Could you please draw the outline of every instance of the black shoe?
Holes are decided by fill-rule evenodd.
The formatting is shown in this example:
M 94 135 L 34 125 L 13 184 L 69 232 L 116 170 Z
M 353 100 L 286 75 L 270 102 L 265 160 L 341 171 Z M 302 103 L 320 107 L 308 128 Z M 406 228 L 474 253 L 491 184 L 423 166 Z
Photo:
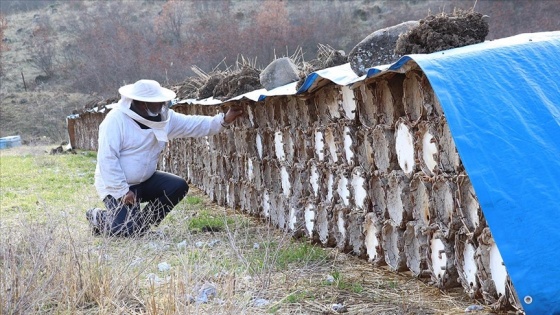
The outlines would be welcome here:
M 102 219 L 105 210 L 104 210 L 97 208 L 93 208 L 86 211 L 86 219 L 88 220 L 92 233 L 92 235 L 97 236 L 101 235 L 102 233 L 101 227 L 103 226 Z

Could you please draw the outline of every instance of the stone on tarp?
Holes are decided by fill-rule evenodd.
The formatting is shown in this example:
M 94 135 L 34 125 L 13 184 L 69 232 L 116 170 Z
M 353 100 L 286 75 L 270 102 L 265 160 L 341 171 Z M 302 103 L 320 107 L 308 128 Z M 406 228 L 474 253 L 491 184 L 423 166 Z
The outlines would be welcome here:
M 288 57 L 284 57 L 275 60 L 268 65 L 260 74 L 260 83 L 266 90 L 270 90 L 299 80 L 298 69 L 292 60 Z
M 348 60 L 353 71 L 360 76 L 366 73 L 369 68 L 380 65 L 389 64 L 397 61 L 400 56 L 395 54 L 396 43 L 400 35 L 407 32 L 418 25 L 419 21 L 408 21 L 397 25 L 375 31 L 366 37 L 353 48 L 349 54 Z

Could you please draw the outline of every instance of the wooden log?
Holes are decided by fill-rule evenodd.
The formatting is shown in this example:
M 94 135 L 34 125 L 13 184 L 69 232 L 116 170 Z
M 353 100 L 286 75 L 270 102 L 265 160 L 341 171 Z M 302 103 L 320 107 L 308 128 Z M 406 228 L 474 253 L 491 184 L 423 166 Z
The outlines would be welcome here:
M 442 116 L 437 122 L 437 132 L 439 136 L 438 142 L 439 146 L 438 148 L 439 154 L 439 166 L 442 171 L 447 173 L 458 174 L 462 169 L 462 164 L 453 139 L 448 125 L 446 119 Z
M 300 105 L 297 98 L 291 97 L 286 100 L 286 114 L 288 121 L 289 126 L 293 127 L 301 126 L 300 118 L 301 120 L 302 116 L 304 111 L 301 110 L 305 107 L 303 106 L 298 106 Z
M 474 299 L 482 297 L 481 286 L 478 280 L 477 253 L 477 248 L 478 246 L 475 240 L 468 234 L 461 233 L 455 236 L 455 251 L 456 255 L 455 262 L 459 277 L 459 283 L 463 286 L 464 290 L 470 297 Z
M 319 111 L 313 97 L 301 97 L 297 102 L 301 101 L 304 105 L 300 108 L 306 112 L 306 115 L 302 116 L 303 120 L 302 122 L 306 128 L 310 128 L 317 125 L 321 124 L 320 118 Z
M 439 153 L 437 139 L 438 134 L 437 133 L 436 127 L 431 121 L 423 121 L 418 124 L 418 130 L 416 134 L 416 150 L 420 168 L 425 175 L 432 176 L 440 173 L 439 162 Z
M 215 201 L 215 181 L 214 176 L 210 175 L 203 178 L 203 188 L 211 201 Z
M 433 219 L 430 210 L 432 202 L 432 185 L 429 178 L 426 177 L 421 174 L 417 173 L 413 178 L 410 184 L 410 194 L 412 202 L 412 218 L 418 223 L 415 223 L 423 227 L 427 227 L 431 224 Z
M 308 165 L 309 171 L 309 186 L 310 194 L 312 194 L 317 199 L 320 195 L 320 191 L 322 186 L 323 180 L 323 168 L 314 160 L 310 160 L 307 165 Z
M 423 92 L 423 110 L 424 114 L 423 115 L 426 119 L 430 120 L 444 115 L 441 107 L 434 92 L 428 79 L 424 72 L 420 72 L 420 87 Z
M 332 84 L 333 85 L 328 85 L 322 88 L 316 92 L 313 98 L 314 102 L 316 106 L 319 117 L 319 121 L 323 124 L 328 124 L 341 118 L 342 116 L 339 106 L 339 98 L 340 96 L 339 89 L 336 85 Z
M 337 172 L 335 175 L 336 195 L 335 199 L 335 203 L 341 205 L 345 207 L 350 207 L 351 196 L 350 187 L 349 175 L 350 170 L 341 168 Z
M 344 154 L 343 149 L 344 133 L 343 129 L 345 126 L 337 124 L 331 124 L 324 128 L 324 134 L 326 161 L 330 164 L 339 164 L 343 162 L 343 156 Z
M 432 186 L 432 203 L 431 214 L 432 220 L 438 227 L 442 234 L 446 237 L 451 238 L 457 232 L 460 225 L 460 220 L 457 214 L 455 197 L 457 189 L 455 184 L 450 180 L 443 177 L 437 177 Z
M 263 158 L 277 159 L 276 150 L 275 144 L 276 145 L 275 139 L 276 131 L 272 129 L 266 129 L 261 132 L 263 149 Z
M 430 271 L 431 283 L 435 286 L 441 289 L 448 289 L 456 287 L 460 285 L 458 282 L 458 274 L 455 265 L 455 258 L 454 243 L 446 238 L 441 231 L 435 230 L 437 231 L 432 231 L 427 234 L 429 247 L 428 248 L 428 266 Z
M 347 86 L 340 86 L 340 90 L 342 102 L 341 106 L 342 108 L 343 118 L 353 121 L 356 119 L 357 104 L 355 98 L 354 94 L 354 90 Z
M 404 237 L 404 252 L 406 259 L 406 266 L 415 277 L 430 277 L 430 271 L 428 267 L 428 260 L 427 256 L 428 252 L 428 239 L 425 233 L 425 226 L 417 221 L 411 221 L 407 222 L 403 237 Z
M 407 270 L 406 262 L 406 258 L 404 250 L 404 229 L 394 226 L 390 220 L 388 220 L 383 224 L 382 231 L 382 245 L 386 262 L 389 268 L 393 271 L 398 272 Z
M 369 130 L 363 128 L 359 128 L 355 134 L 356 140 L 356 151 L 357 163 L 367 171 L 367 172 L 372 173 L 376 170 L 374 159 L 374 145 L 371 133 Z
M 323 171 L 325 182 L 324 188 L 322 198 L 320 194 L 320 199 L 327 204 L 336 202 L 335 197 L 335 193 L 337 189 L 338 185 L 335 178 L 336 174 L 333 170 L 330 169 L 325 167 L 324 171 Z
M 478 279 L 481 285 L 482 296 L 485 302 L 495 309 L 502 309 L 509 305 L 511 297 L 517 294 L 513 291 L 508 291 L 514 287 L 508 287 L 509 276 L 498 248 L 492 236 L 489 228 L 485 227 L 482 232 L 477 238 L 479 245 L 476 252 L 477 256 Z
M 386 265 L 385 260 L 385 255 L 383 250 L 382 241 L 383 241 L 382 236 L 383 219 L 381 218 L 373 212 L 370 212 L 365 215 L 364 220 L 364 244 L 367 256 L 368 261 L 373 263 L 376 266 Z
M 264 101 L 264 105 L 262 107 L 262 116 L 260 117 L 259 124 L 260 126 L 264 126 L 264 128 L 274 130 L 279 127 L 278 126 L 278 122 L 277 122 L 275 117 L 274 116 L 275 111 L 274 110 L 278 105 L 277 106 L 278 101 L 272 98 L 267 97 Z
M 288 97 L 284 96 L 281 96 L 273 98 L 265 98 L 265 106 L 270 107 L 268 108 L 269 118 L 273 120 L 272 129 L 282 129 L 289 125 L 288 112 L 286 111 L 288 99 Z M 272 114 L 272 116 L 269 115 Z
M 394 226 L 401 228 L 405 228 L 407 222 L 412 219 L 412 202 L 410 196 L 410 181 L 406 175 L 401 171 L 393 171 L 388 175 L 388 179 L 386 192 L 387 200 L 387 214 L 385 217 L 389 218 Z
M 251 188 L 249 184 L 241 182 L 237 184 L 240 186 L 239 197 L 239 207 L 240 207 L 242 211 L 247 213 L 251 210 L 250 193 Z
M 336 246 L 335 229 L 334 227 L 336 223 L 333 217 L 334 213 L 333 206 L 328 204 L 318 203 L 316 207 L 312 208 L 316 210 L 315 223 L 315 228 L 314 239 L 322 244 L 326 246 L 332 247 Z M 308 218 L 307 211 L 310 206 L 306 206 L 306 223 Z
M 407 117 L 409 121 L 413 122 L 417 122 L 421 119 L 424 112 L 424 94 L 421 82 L 421 72 L 413 70 L 414 71 L 409 71 L 405 74 L 405 78 L 403 84 L 403 99 L 404 109 Z
M 286 229 L 291 232 L 295 235 L 298 228 L 298 223 L 297 212 L 298 212 L 295 206 L 290 203 L 290 205 L 288 209 L 288 215 L 286 219 Z
M 310 192 L 316 199 L 329 204 L 333 203 L 335 195 L 334 193 L 336 189 L 335 186 L 335 174 L 333 174 L 331 169 L 327 167 L 325 163 L 318 163 L 314 160 L 310 160 L 308 165 L 310 170 L 309 182 L 310 182 L 309 188 Z
M 377 119 L 377 109 L 375 105 L 374 98 L 374 94 L 375 85 L 371 86 L 364 83 L 360 83 L 357 89 L 359 91 L 356 94 L 358 117 L 361 125 L 367 128 L 372 128 L 376 126 L 378 122 Z
M 339 250 L 343 251 L 347 250 L 348 243 L 347 226 L 347 222 L 349 219 L 349 208 L 343 206 L 339 204 L 334 206 L 334 215 L 333 219 L 336 223 L 336 225 L 333 225 L 334 229 L 333 233 L 335 237 L 336 242 L 336 246 Z
M 324 132 L 324 128 L 320 127 L 314 130 L 314 155 L 316 160 L 323 162 L 325 159 L 325 151 L 329 148 L 326 148 Z
M 224 181 L 222 177 L 218 176 L 219 181 L 217 185 L 216 202 L 219 206 L 224 206 L 226 205 L 227 193 L 227 183 Z
M 263 182 L 265 186 L 270 192 L 275 193 L 281 193 L 281 184 L 277 162 L 277 161 L 269 159 L 265 159 L 262 161 L 263 169 Z
M 227 196 L 226 200 L 227 204 L 230 208 L 236 209 L 238 207 L 239 203 L 239 192 L 240 194 L 238 182 L 237 183 L 232 180 L 230 180 L 227 187 Z
M 398 162 L 400 168 L 406 175 L 411 176 L 416 170 L 416 155 L 414 141 L 413 128 L 408 122 L 401 118 L 397 122 L 395 126 L 395 149 Z
M 458 213 L 460 217 L 462 225 L 461 229 L 466 233 L 473 237 L 477 237 L 487 225 L 483 214 L 479 204 L 471 182 L 467 175 L 459 175 L 457 178 L 457 198 Z
M 253 185 L 249 185 L 251 188 L 249 192 L 250 196 L 250 207 L 248 213 L 253 215 L 256 216 L 262 216 L 263 205 L 262 204 L 262 196 L 261 192 L 258 188 Z
M 256 157 L 258 156 L 258 152 L 256 146 L 256 138 L 257 130 L 255 129 L 247 129 L 243 134 L 243 140 L 245 143 L 246 154 L 250 157 Z
M 284 148 L 283 133 L 281 130 L 277 130 L 275 131 L 274 132 L 274 155 L 278 161 L 285 161 L 286 158 Z
M 342 144 L 341 153 L 344 158 L 347 165 L 352 166 L 356 165 L 356 152 L 357 148 L 356 129 L 353 125 L 342 125 L 341 135 L 343 138 Z
M 257 131 L 256 135 L 255 136 L 255 147 L 257 151 L 258 157 L 263 160 L 264 154 L 263 140 L 262 131 Z
M 284 151 L 285 159 L 289 164 L 294 163 L 295 153 L 295 145 L 293 135 L 293 129 L 292 129 L 288 127 L 284 127 L 282 131 L 282 140 L 284 147 Z
M 383 177 L 372 175 L 369 180 L 369 185 L 368 192 L 372 205 L 373 211 L 378 218 L 386 219 L 387 199 L 386 187 L 387 185 L 387 179 Z
M 244 175 L 245 177 L 246 172 L 245 168 L 246 164 L 244 160 L 244 157 L 237 155 L 232 155 L 234 156 L 230 156 L 230 162 L 234 167 L 231 168 L 232 172 L 231 174 L 231 178 L 235 181 L 239 181 L 244 180 Z
M 313 158 L 314 158 L 315 145 L 314 140 L 314 135 L 311 129 L 307 130 L 299 128 L 295 128 L 293 137 L 294 143 L 294 148 L 295 162 L 304 163 Z
M 291 190 L 292 194 L 291 195 L 296 199 L 307 199 L 310 194 L 310 187 L 309 189 L 310 181 L 310 171 L 308 167 L 304 164 L 296 163 L 290 168 L 289 175 L 292 186 Z
M 282 191 L 283 196 L 286 198 L 290 197 L 292 193 L 292 181 L 290 178 L 290 169 L 285 165 L 281 165 L 279 169 L 280 173 L 280 176 Z
M 255 114 L 256 107 L 261 106 L 263 106 L 262 105 L 255 102 L 248 102 L 246 107 L 245 108 L 245 112 L 246 110 L 248 120 L 250 124 L 251 125 L 247 126 L 248 129 L 255 128 L 253 129 L 259 128 L 259 125 L 256 119 Z
M 262 179 L 262 161 L 255 157 L 251 157 L 246 159 L 247 166 L 246 168 L 247 172 L 246 179 L 255 186 L 258 187 L 262 187 L 263 183 Z M 223 163 L 225 168 L 226 163 L 228 162 L 226 158 L 223 158 Z
M 346 225 L 347 236 L 348 240 L 348 250 L 354 255 L 361 258 L 365 258 L 366 252 L 364 241 L 364 214 L 359 212 L 354 212 L 349 209 Z
M 270 218 L 271 208 L 270 194 L 268 188 L 267 190 L 266 188 L 262 190 L 262 197 L 261 201 L 262 209 L 262 216 L 267 219 Z
M 381 173 L 388 173 L 391 171 L 399 168 L 395 148 L 395 140 L 394 131 L 387 126 L 377 125 L 373 130 L 372 134 L 373 142 L 375 145 L 374 155 L 374 159 L 377 170 Z
M 270 211 L 270 222 L 277 227 L 281 229 L 285 228 L 286 218 L 284 209 L 286 209 L 282 195 L 278 193 L 269 193 Z
M 361 213 L 363 213 L 370 208 L 371 202 L 368 193 L 369 178 L 363 168 L 358 166 L 353 168 L 350 180 L 350 195 L 353 197 L 350 203 L 357 210 Z
M 399 106 L 402 98 L 399 94 L 395 95 L 394 94 L 389 81 L 382 79 L 378 79 L 375 85 L 374 94 L 374 103 L 377 108 L 377 115 L 378 123 L 391 126 L 395 124 L 398 118 L 404 114 L 402 110 L 401 106 Z M 374 86 L 373 84 L 370 86 Z

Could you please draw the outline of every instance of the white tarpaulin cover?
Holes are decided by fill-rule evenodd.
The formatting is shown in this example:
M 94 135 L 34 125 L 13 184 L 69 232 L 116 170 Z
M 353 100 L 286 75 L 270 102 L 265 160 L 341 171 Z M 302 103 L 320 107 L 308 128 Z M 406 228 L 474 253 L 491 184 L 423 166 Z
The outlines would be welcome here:
M 560 32 L 546 32 L 521 35 L 431 54 L 406 56 L 390 67 L 394 70 L 411 58 L 422 68 L 442 106 L 461 159 L 470 178 L 484 214 L 526 314 L 560 314 L 560 82 Z

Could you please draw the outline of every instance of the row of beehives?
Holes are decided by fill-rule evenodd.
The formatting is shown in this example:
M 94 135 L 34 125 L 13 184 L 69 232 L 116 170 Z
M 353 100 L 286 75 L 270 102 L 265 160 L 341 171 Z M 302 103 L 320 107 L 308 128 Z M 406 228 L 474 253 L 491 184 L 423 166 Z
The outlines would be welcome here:
M 103 113 L 94 113 L 86 112 L 77 117 L 67 119 L 68 131 L 72 148 L 86 150 L 97 150 L 97 143 L 99 126 L 106 115 Z
M 408 269 L 417 277 L 429 276 L 436 286 L 446 288 L 461 284 L 472 297 L 483 297 L 486 302 L 499 306 L 516 305 L 510 298 L 513 292 L 496 246 L 491 239 L 475 195 L 465 174 L 445 120 L 423 76 L 413 72 L 371 82 L 354 88 L 329 86 L 304 99 L 293 96 L 269 98 L 263 103 L 245 103 L 247 117 L 225 132 L 210 138 L 175 140 L 164 157 L 163 164 L 169 170 L 188 176 L 192 183 L 200 187 L 220 204 L 242 209 L 251 214 L 267 217 L 278 226 L 368 258 L 376 264 L 386 264 L 395 271 Z M 182 106 L 175 110 L 196 114 L 211 114 L 217 108 L 205 106 Z
M 394 271 L 410 270 L 417 277 L 429 276 L 437 287 L 446 288 L 462 285 L 470 296 L 480 298 L 497 306 L 506 306 L 515 297 L 497 248 L 490 235 L 472 187 L 466 174 L 428 176 L 420 171 L 408 177 L 403 170 L 387 172 L 367 172 L 360 166 L 337 169 L 326 163 L 311 160 L 307 163 L 290 164 L 267 158 L 245 158 L 240 155 L 223 156 L 221 151 L 213 149 L 205 139 L 196 140 L 188 139 L 176 144 L 178 151 L 184 153 L 184 165 L 178 165 L 174 158 L 176 171 L 183 170 L 194 184 L 200 187 L 217 203 L 268 218 L 277 226 L 315 239 L 320 242 L 367 258 L 375 264 L 386 264 Z

